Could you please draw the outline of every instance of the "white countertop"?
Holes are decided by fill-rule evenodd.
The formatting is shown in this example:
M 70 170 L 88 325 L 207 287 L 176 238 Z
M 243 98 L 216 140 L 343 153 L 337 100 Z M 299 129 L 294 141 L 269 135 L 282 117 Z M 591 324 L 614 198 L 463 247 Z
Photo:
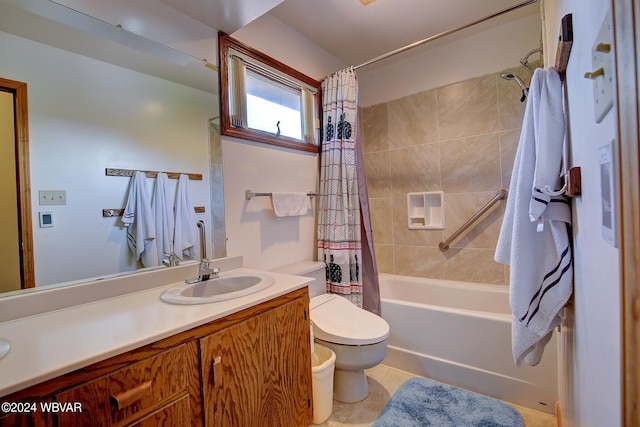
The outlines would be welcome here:
M 165 289 L 180 284 L 173 283 L 30 316 L 0 323 L 0 337 L 11 341 L 11 350 L 5 358 L 0 360 L 0 396 L 4 396 L 47 380 L 190 329 L 269 300 L 305 286 L 311 279 L 272 272 L 241 268 L 230 270 L 234 273 L 263 273 L 274 277 L 275 283 L 265 290 L 234 300 L 198 305 L 175 305 L 161 301 L 160 296 Z

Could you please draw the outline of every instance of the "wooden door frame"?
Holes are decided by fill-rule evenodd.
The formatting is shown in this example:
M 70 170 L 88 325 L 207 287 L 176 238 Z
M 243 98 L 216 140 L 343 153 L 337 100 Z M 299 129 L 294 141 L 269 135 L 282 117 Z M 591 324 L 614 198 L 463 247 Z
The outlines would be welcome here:
M 640 12 L 636 0 L 612 0 L 614 21 L 616 60 L 618 111 L 618 136 L 619 144 L 621 211 L 620 215 L 621 287 L 622 300 L 621 311 L 623 329 L 622 334 L 622 413 L 623 425 L 630 426 L 640 425 L 640 367 L 637 362 L 640 358 L 640 149 L 639 145 L 640 121 L 639 117 L 640 107 L 638 99 L 640 82 L 638 75 L 640 68 L 640 47 L 638 32 L 640 28 Z
M 30 288 L 35 287 L 33 240 L 31 197 L 29 155 L 28 110 L 27 83 L 0 78 L 0 87 L 14 94 L 14 110 L 16 151 L 17 187 L 17 198 L 19 210 L 18 217 L 19 227 L 22 288 Z

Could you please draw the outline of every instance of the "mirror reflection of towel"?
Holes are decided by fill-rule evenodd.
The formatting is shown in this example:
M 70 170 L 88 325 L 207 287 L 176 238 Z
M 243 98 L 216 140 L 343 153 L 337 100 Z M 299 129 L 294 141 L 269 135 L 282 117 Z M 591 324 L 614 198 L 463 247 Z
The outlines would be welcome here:
M 154 215 L 156 230 L 156 242 L 159 265 L 172 254 L 174 253 L 173 242 L 173 237 L 175 225 L 174 208 L 174 204 L 169 189 L 168 177 L 166 173 L 159 172 L 157 176 L 155 190 L 152 207 Z
M 186 259 L 196 259 L 198 246 L 197 241 L 196 223 L 194 210 L 194 206 L 191 201 L 188 184 L 189 180 L 187 175 L 181 174 L 178 181 L 178 185 L 175 203 L 175 226 L 173 242 L 174 246 L 174 250 L 179 259 L 183 261 Z
M 156 237 L 155 223 L 151 208 L 150 197 L 147 187 L 147 182 L 145 172 L 136 171 L 131 181 L 126 208 L 121 220 L 127 228 L 127 239 L 129 248 L 136 260 L 141 260 L 143 266 L 148 267 L 159 265 L 158 261 L 155 237 Z

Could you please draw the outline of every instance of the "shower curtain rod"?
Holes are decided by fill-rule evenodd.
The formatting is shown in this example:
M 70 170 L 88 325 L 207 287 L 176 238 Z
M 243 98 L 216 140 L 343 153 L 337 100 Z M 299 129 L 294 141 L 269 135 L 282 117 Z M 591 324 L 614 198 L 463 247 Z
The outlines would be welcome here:
M 388 52 L 363 63 L 352 68 L 355 70 L 364 67 L 388 58 L 435 40 L 465 29 L 510 12 L 537 2 L 539 0 L 528 0 L 480 19 L 460 27 L 442 32 L 419 41 L 410 44 L 401 48 Z

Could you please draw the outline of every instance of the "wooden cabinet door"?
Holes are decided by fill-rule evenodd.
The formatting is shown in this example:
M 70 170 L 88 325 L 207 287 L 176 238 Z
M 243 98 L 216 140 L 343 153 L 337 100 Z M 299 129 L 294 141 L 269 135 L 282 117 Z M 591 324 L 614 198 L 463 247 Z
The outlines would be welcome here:
M 310 396 L 311 384 L 309 322 L 306 312 L 306 301 L 302 297 L 275 308 L 201 339 L 200 343 L 205 421 L 206 426 L 307 426 L 310 421 Z
M 31 412 L 12 413 L 0 416 L 0 427 L 8 426 L 15 427 L 50 427 L 54 425 L 54 416 L 53 412 L 43 410 L 41 403 L 45 405 L 51 403 L 53 399 L 45 399 L 36 401 L 34 406 L 32 406 Z M 34 405 L 34 401 L 28 400 L 30 406 Z
M 264 418 L 269 426 L 309 426 L 311 419 L 311 364 L 310 341 L 310 326 L 307 314 L 307 303 L 302 299 L 297 299 L 281 306 L 269 312 L 267 317 L 261 325 L 266 336 L 263 342 L 263 366 L 265 393 L 262 401 Z
M 262 383 L 262 355 L 259 328 L 262 315 L 234 325 L 200 340 L 201 364 L 203 387 L 203 402 L 206 426 L 255 426 L 262 425 L 260 416 L 255 409 L 260 406 Z

